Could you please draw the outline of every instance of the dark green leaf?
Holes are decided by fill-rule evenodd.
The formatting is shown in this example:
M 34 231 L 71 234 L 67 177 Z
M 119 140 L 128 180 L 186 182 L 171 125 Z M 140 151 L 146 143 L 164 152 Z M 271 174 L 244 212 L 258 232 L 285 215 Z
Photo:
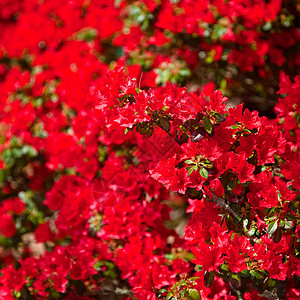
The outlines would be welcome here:
M 280 227 L 279 226 L 273 235 L 272 238 L 274 242 L 275 243 L 281 242 L 280 241 L 282 237 L 282 231 Z
M 214 135 L 215 131 L 215 129 L 213 125 L 211 133 L 208 133 L 208 136 L 211 137 Z
M 233 190 L 236 184 L 236 179 L 232 180 L 231 179 L 227 185 L 227 190 L 231 191 L 232 190 Z
M 169 132 L 170 130 L 170 123 L 168 119 L 164 118 L 162 118 L 161 120 L 160 118 L 159 125 L 164 131 Z
M 140 132 L 142 135 L 146 135 L 148 133 L 148 129 L 144 127 L 142 127 L 141 129 L 140 127 Z
M 214 117 L 216 121 L 220 123 L 225 121 L 225 117 L 223 115 L 218 113 L 214 113 L 213 116 Z
M 204 283 L 205 287 L 209 288 L 213 283 L 214 281 L 214 272 L 206 272 L 204 278 Z
M 241 286 L 241 281 L 238 275 L 237 274 L 233 274 L 231 278 L 230 277 L 229 281 L 231 285 L 235 290 L 239 290 Z
M 251 270 L 250 273 L 251 275 L 259 280 L 260 280 L 265 278 L 264 274 L 257 270 Z
M 201 200 L 203 196 L 203 192 L 201 190 L 197 191 L 197 190 L 192 188 L 188 188 L 186 192 L 186 194 L 188 197 L 188 198 L 192 199 L 196 199 Z
M 249 270 L 247 269 L 248 270 L 244 270 L 240 272 L 240 276 L 243 277 L 249 277 Z
M 206 116 L 203 118 L 203 122 L 204 128 L 206 131 L 207 132 L 210 134 L 212 133 L 213 127 L 213 126 L 208 116 Z
M 203 139 L 206 133 L 205 129 L 201 127 L 202 128 L 199 128 L 192 133 L 191 137 L 191 141 L 194 142 L 198 142 Z
M 147 137 L 149 138 L 153 135 L 154 131 L 153 127 L 150 127 L 147 133 Z

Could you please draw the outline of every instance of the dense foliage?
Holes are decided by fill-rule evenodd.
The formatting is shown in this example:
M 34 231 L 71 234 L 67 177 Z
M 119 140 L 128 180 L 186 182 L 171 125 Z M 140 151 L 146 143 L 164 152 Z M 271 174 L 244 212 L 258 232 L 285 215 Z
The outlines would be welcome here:
M 300 295 L 300 137 L 300 67 L 298 18 L 299 6 L 298 1 L 224 0 L 75 0 L 71 1 L 3 0 L 0 6 L 0 299 L 190 299 L 298 299 Z

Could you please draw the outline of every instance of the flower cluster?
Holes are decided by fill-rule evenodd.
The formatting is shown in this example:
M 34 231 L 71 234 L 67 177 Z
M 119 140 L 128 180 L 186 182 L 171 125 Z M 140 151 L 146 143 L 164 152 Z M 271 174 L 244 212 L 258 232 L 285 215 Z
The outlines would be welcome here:
M 171 147 L 176 148 L 176 152 L 166 152 L 149 171 L 151 177 L 161 183 L 167 188 L 186 197 L 191 205 L 188 210 L 192 215 L 184 236 L 194 257 L 191 261 L 204 271 L 210 287 L 216 277 L 229 280 L 233 294 L 237 296 L 242 293 L 252 299 L 257 291 L 264 295 L 262 288 L 278 296 L 291 286 L 291 299 L 299 294 L 294 292 L 293 286 L 299 283 L 294 275 L 299 276 L 299 213 L 298 209 L 299 187 L 299 153 L 294 136 L 286 133 L 289 125 L 294 124 L 290 131 L 299 129 L 296 111 L 299 105 L 298 76 L 293 84 L 284 74 L 280 92 L 287 94 L 285 99 L 286 105 L 280 100 L 276 109 L 280 112 L 277 120 L 269 120 L 265 117 L 259 117 L 257 112 L 251 112 L 239 105 L 234 108 L 225 109 L 226 99 L 219 90 L 212 92 L 209 98 L 188 92 L 184 89 L 170 85 L 165 88 L 144 90 L 134 89 L 134 81 L 124 76 L 120 68 L 108 74 L 99 92 L 100 107 L 106 110 L 106 123 L 108 128 L 123 127 L 130 131 L 134 130 L 149 138 L 156 135 L 161 135 L 161 129 L 169 134 L 174 143 Z M 284 282 L 284 289 L 277 287 L 280 281 Z M 249 286 L 256 286 L 255 290 L 249 291 Z
M 273 0 L 269 1 L 214 1 L 166 0 L 150 1 L 140 0 L 138 1 L 120 1 L 121 15 L 127 20 L 122 29 L 113 40 L 113 46 L 122 47 L 125 55 L 119 59 L 120 63 L 129 67 L 134 77 L 139 78 L 142 86 L 154 87 L 158 84 L 165 84 L 169 81 L 186 84 L 194 89 L 204 90 L 207 85 L 215 85 L 224 91 L 230 96 L 234 95 L 237 101 L 245 101 L 249 107 L 255 107 L 265 112 L 274 105 L 279 78 L 279 69 L 284 70 L 294 76 L 299 71 L 300 57 L 297 49 L 300 37 L 296 22 L 295 13 L 297 9 L 292 1 Z
M 297 75 L 299 31 L 296 27 L 297 5 L 292 1 L 243 1 L 143 0 L 128 1 L 78 0 L 58 2 L 54 0 L 3 0 L 0 5 L 0 299 L 183 299 L 243 299 L 275 298 L 298 299 L 300 242 L 299 171 L 300 81 Z M 275 108 L 277 118 L 270 120 L 240 105 L 228 108 L 234 97 L 248 101 L 253 95 L 265 103 L 274 99 L 279 88 L 280 98 Z

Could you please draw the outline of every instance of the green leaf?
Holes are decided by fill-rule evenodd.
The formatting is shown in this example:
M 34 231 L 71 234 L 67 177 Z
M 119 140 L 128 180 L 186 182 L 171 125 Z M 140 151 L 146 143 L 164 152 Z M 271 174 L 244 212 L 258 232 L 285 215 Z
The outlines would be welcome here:
M 281 242 L 280 241 L 282 237 L 282 231 L 280 227 L 279 226 L 273 235 L 272 238 L 274 242 L 275 243 Z
M 220 88 L 223 92 L 226 88 L 227 84 L 227 80 L 226 79 L 222 79 L 220 84 Z
M 161 120 L 160 118 L 159 125 L 164 131 L 169 132 L 170 130 L 170 124 L 168 119 L 164 118 L 162 118 Z
M 154 132 L 154 128 L 152 127 L 150 127 L 147 133 L 147 137 L 150 138 L 153 134 Z
M 146 135 L 148 132 L 148 128 L 144 127 L 141 127 L 140 130 L 140 132 L 142 135 Z
M 205 287 L 209 288 L 213 283 L 214 281 L 214 272 L 206 272 L 204 278 L 204 283 Z
M 249 277 L 249 270 L 247 269 L 248 270 L 244 270 L 239 273 L 241 277 Z
M 98 30 L 94 28 L 90 27 L 86 28 L 84 28 L 79 31 L 75 34 L 75 40 L 91 41 L 95 39 L 96 38 L 98 34 Z
M 200 279 L 202 277 L 190 277 L 189 279 L 190 281 L 194 281 Z
M 226 272 L 230 271 L 229 270 L 229 266 L 227 264 L 223 264 L 220 266 L 221 270 L 222 270 Z
M 188 295 L 191 300 L 201 300 L 201 297 L 199 292 L 195 289 L 190 289 L 189 288 Z
M 278 224 L 277 220 L 273 221 L 268 225 L 267 233 L 268 232 L 269 237 L 273 235 L 277 229 L 278 228 Z
M 166 300 L 171 300 L 173 298 L 173 294 L 170 292 L 169 292 L 166 297 Z
M 272 23 L 271 22 L 267 22 L 262 26 L 264 27 L 262 27 L 264 31 L 269 31 L 272 27 Z
M 185 254 L 185 259 L 190 261 L 196 258 L 195 257 L 191 252 L 189 252 Z M 196 277 L 198 278 L 192 277 L 191 276 L 190 280 L 195 280 L 192 278 L 198 279 L 200 278 Z
M 164 83 L 170 80 L 171 76 L 171 71 L 167 69 L 162 71 L 161 71 L 159 75 L 159 83 Z
M 256 229 L 255 228 L 251 228 L 248 232 L 248 233 L 250 237 L 254 236 L 254 233 L 255 235 Z
M 191 167 L 187 167 L 188 173 L 190 176 L 193 171 L 197 171 L 198 170 L 198 166 L 196 165 L 195 165 Z
M 260 271 L 256 270 L 251 270 L 250 273 L 251 275 L 259 280 L 266 278 L 264 276 Z
M 125 135 L 129 132 L 128 128 L 126 128 L 124 133 Z
M 205 129 L 201 127 L 202 128 L 199 128 L 192 133 L 191 137 L 191 141 L 194 142 L 198 142 L 203 139 L 206 133 Z
M 188 291 L 185 290 L 181 290 L 180 289 L 179 294 L 182 300 L 183 298 L 184 300 L 185 295 L 186 297 L 186 292 Z
M 230 277 L 229 281 L 232 287 L 236 290 L 240 289 L 241 285 L 241 280 L 239 276 L 237 275 L 239 274 L 233 274 L 231 278 Z
M 29 155 L 30 157 L 34 157 L 38 155 L 38 153 L 32 146 L 28 145 L 24 145 L 22 149 L 22 153 L 25 154 Z
M 201 200 L 203 196 L 203 193 L 200 189 L 199 191 L 194 188 L 188 188 L 186 191 L 186 196 L 187 194 L 188 198 L 192 199 L 196 199 Z
M 236 184 L 236 179 L 232 180 L 230 180 L 227 185 L 227 190 L 231 191 L 232 190 L 235 188 Z
M 204 128 L 209 134 L 212 133 L 213 127 L 213 126 L 208 116 L 206 116 L 203 118 L 203 122 Z
M 208 172 L 205 168 L 201 168 L 199 172 L 200 172 L 200 175 L 204 178 L 208 178 Z
M 216 113 L 213 114 L 213 118 L 214 117 L 216 121 L 220 123 L 225 121 L 225 117 L 221 114 L 216 112 Z
M 284 224 L 284 229 L 285 229 L 289 230 L 293 228 L 293 222 L 291 221 L 284 221 L 285 225 Z
M 191 160 L 186 160 L 185 163 L 188 164 L 192 164 L 195 163 Z
M 203 270 L 202 265 L 196 265 L 194 269 L 195 269 L 196 272 L 199 272 Z
M 269 288 L 274 288 L 276 286 L 277 282 L 276 280 L 269 278 L 267 282 L 267 284 Z
M 191 76 L 191 71 L 188 69 L 181 69 L 180 71 L 179 69 L 179 73 L 178 71 L 179 75 L 180 75 L 184 77 L 188 77 Z
M 244 219 L 243 222 L 243 226 L 246 230 L 247 224 L 248 226 L 249 220 L 248 219 Z

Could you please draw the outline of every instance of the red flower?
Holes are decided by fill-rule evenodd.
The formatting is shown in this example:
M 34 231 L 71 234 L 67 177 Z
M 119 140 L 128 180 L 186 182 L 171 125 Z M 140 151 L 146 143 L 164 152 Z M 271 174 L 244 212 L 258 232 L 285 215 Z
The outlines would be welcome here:
M 11 266 L 13 265 L 9 265 L 9 266 L 2 269 L 1 272 L 3 274 L 0 278 L 0 283 L 5 287 L 8 289 L 13 289 L 17 291 L 20 291 L 25 283 L 26 282 L 24 276 L 23 270 L 24 269 L 20 268 L 17 270 L 16 270 Z
M 39 225 L 35 231 L 35 238 L 37 242 L 41 242 L 52 241 L 53 239 L 53 235 L 50 229 L 50 223 L 48 220 L 47 222 L 40 224 Z
M 0 215 L 1 220 L 0 224 L 0 228 L 1 234 L 7 237 L 11 237 L 15 235 L 16 231 L 15 223 L 14 222 L 13 218 L 11 214 L 4 213 Z

